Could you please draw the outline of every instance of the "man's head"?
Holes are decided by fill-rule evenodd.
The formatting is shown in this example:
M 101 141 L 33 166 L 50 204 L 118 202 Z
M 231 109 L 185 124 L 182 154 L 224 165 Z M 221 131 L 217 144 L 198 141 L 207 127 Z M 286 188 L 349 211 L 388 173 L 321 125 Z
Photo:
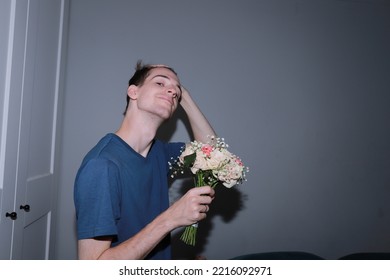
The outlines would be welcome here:
M 160 64 L 143 64 L 141 60 L 139 60 L 136 65 L 135 72 L 131 78 L 128 83 L 128 86 L 134 85 L 137 86 L 142 86 L 144 83 L 146 79 L 150 74 L 151 70 L 152 70 L 156 68 L 164 68 L 169 70 L 175 74 L 177 77 L 177 73 L 174 70 L 174 69 L 168 66 Z M 124 110 L 124 115 L 126 115 L 126 112 L 129 106 L 130 98 L 127 94 L 126 99 L 126 103 L 127 101 L 125 112 Z

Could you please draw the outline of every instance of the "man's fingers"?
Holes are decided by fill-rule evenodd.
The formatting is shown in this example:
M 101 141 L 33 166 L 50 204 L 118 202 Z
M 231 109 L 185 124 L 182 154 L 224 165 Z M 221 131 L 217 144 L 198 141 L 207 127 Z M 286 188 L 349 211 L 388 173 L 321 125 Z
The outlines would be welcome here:
M 196 194 L 201 195 L 208 195 L 213 197 L 215 193 L 214 189 L 209 186 L 203 186 L 201 187 L 196 187 L 191 190 L 192 191 Z

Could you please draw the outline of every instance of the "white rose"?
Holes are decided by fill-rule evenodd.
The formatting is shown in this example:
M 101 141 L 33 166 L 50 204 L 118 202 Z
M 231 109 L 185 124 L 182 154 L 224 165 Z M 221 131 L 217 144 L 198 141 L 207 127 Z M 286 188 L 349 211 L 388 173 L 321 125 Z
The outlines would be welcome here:
M 207 170 L 207 164 L 206 159 L 204 156 L 203 152 L 201 150 L 197 150 L 199 151 L 196 151 L 196 158 L 194 163 L 191 169 L 192 173 L 195 174 L 199 170 Z
M 224 182 L 223 181 L 223 185 L 228 188 L 230 188 L 237 184 L 237 181 L 233 180 L 228 181 Z

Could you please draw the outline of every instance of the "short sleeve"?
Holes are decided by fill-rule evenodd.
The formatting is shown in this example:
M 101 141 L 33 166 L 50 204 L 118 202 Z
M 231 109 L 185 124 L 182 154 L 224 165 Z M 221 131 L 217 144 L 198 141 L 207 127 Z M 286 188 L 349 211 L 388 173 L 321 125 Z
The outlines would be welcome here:
M 115 236 L 118 234 L 116 224 L 117 219 L 119 219 L 119 209 L 120 205 L 119 196 L 119 178 L 117 166 L 109 160 L 101 159 L 93 159 L 82 165 L 76 177 L 74 192 L 74 198 L 76 211 L 77 225 L 77 235 L 78 239 L 94 238 L 101 236 Z

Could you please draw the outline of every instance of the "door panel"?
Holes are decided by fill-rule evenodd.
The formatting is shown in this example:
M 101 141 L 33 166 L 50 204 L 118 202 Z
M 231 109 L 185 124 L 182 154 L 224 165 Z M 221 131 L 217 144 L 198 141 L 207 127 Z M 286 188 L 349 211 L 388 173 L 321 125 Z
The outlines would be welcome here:
M 24 229 L 23 240 L 23 244 L 22 259 L 33 260 L 37 260 L 48 259 L 48 246 L 47 242 L 49 238 L 50 230 L 50 226 L 51 216 L 49 212 L 48 214 L 42 217 L 35 221 L 34 220 L 33 226 L 27 225 Z
M 53 185 L 53 175 L 49 174 L 38 177 L 30 178 L 27 183 L 26 194 L 26 199 L 25 204 L 20 205 L 30 205 L 30 210 L 25 213 L 24 227 L 31 225 L 35 221 L 50 212 L 51 208 L 51 202 L 50 198 L 52 197 L 51 192 Z
M 58 96 L 57 79 L 59 57 L 60 41 L 59 37 L 61 13 L 61 0 L 29 0 L 26 51 L 20 135 L 18 179 L 16 202 L 16 209 L 22 205 L 30 205 L 30 212 L 20 210 L 20 217 L 23 223 L 15 223 L 15 231 L 14 236 L 15 240 L 23 240 L 23 242 L 13 242 L 13 259 L 35 258 L 44 259 L 48 258 L 48 249 L 50 233 L 46 232 L 50 229 L 52 207 L 54 206 L 52 192 L 55 187 L 53 183 L 53 162 L 54 158 L 57 115 L 55 116 Z

